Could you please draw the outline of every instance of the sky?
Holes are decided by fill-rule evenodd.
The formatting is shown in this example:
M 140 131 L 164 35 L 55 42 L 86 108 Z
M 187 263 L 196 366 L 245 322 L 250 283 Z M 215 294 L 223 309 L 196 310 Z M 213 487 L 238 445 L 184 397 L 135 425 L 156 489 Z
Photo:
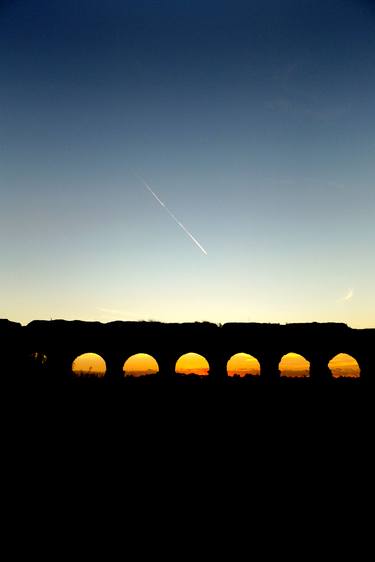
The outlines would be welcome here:
M 353 327 L 375 327 L 375 3 L 369 0 L 106 0 L 0 0 L 0 316 L 25 324 L 34 319 L 133 320 L 240 322 L 344 322 Z

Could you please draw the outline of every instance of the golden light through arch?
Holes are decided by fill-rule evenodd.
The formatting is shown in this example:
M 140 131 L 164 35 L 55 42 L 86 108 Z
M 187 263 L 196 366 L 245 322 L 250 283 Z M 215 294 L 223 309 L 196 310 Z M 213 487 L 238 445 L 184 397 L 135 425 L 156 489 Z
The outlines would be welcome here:
M 176 363 L 175 370 L 176 374 L 195 374 L 205 376 L 209 374 L 209 363 L 203 356 L 193 352 L 189 352 L 181 356 Z
M 79 376 L 88 376 L 103 377 L 106 372 L 106 364 L 103 358 L 99 355 L 95 353 L 86 353 L 79 356 L 73 361 L 72 366 L 72 371 L 74 375 Z
M 357 361 L 350 355 L 344 353 L 340 353 L 333 358 L 328 364 L 328 366 L 334 378 L 347 377 L 352 378 L 356 378 L 360 377 L 360 368 Z
M 227 363 L 227 372 L 228 376 L 232 377 L 236 376 L 243 377 L 247 375 L 258 376 L 260 375 L 260 364 L 258 360 L 254 357 L 246 353 L 241 352 L 236 354 L 231 357 Z
M 159 366 L 155 358 L 148 354 L 142 353 L 138 353 L 128 358 L 125 362 L 123 366 L 123 372 L 124 376 L 129 376 L 138 377 L 148 375 L 153 375 L 159 372 Z
M 279 364 L 280 375 L 284 377 L 299 378 L 304 378 L 310 376 L 310 363 L 302 355 L 291 352 L 283 356 Z

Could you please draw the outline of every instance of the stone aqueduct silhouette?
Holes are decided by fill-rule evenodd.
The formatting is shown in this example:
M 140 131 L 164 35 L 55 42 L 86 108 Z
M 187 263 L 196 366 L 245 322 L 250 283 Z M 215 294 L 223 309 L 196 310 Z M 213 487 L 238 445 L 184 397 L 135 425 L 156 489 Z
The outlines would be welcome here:
M 106 378 L 115 380 L 123 377 L 123 364 L 129 357 L 138 353 L 147 353 L 155 358 L 159 366 L 160 376 L 173 376 L 178 358 L 185 353 L 194 352 L 206 358 L 210 366 L 210 378 L 218 380 L 227 378 L 227 362 L 235 354 L 241 352 L 250 354 L 260 362 L 260 378 L 267 381 L 274 381 L 280 377 L 279 364 L 283 356 L 291 352 L 299 354 L 310 362 L 310 379 L 317 381 L 325 381 L 333 377 L 327 363 L 340 352 L 351 356 L 359 363 L 361 379 L 370 382 L 375 374 L 375 329 L 353 329 L 344 324 L 327 323 L 293 324 L 282 325 L 276 324 L 232 323 L 218 325 L 206 322 L 195 323 L 169 324 L 154 322 L 117 322 L 107 323 L 57 320 L 51 321 L 34 321 L 26 326 L 0 319 L 0 348 L 3 357 L 2 366 L 9 371 L 22 369 L 28 371 L 31 353 L 42 352 L 48 357 L 47 369 L 53 377 L 67 378 L 72 372 L 72 363 L 77 356 L 86 353 L 96 353 L 104 359 L 107 367 Z

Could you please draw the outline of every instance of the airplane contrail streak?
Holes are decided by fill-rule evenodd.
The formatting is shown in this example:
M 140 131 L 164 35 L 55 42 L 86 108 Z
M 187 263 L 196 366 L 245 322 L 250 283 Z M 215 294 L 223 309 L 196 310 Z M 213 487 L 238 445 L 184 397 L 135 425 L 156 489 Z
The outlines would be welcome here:
M 158 202 L 166 211 L 169 215 L 174 221 L 189 237 L 205 255 L 208 255 L 207 251 L 203 247 L 198 241 L 176 217 L 156 194 L 148 184 L 141 176 L 137 175 L 139 179 Z

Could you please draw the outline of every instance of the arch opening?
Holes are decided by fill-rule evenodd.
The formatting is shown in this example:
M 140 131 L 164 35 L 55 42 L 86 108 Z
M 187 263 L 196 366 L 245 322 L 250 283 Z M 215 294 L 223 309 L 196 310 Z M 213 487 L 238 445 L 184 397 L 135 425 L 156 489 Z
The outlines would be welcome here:
M 360 368 L 358 363 L 350 354 L 341 353 L 332 358 L 328 365 L 330 370 L 333 378 L 360 378 Z
M 75 358 L 72 364 L 72 371 L 74 375 L 78 377 L 82 376 L 87 377 L 99 378 L 104 376 L 106 372 L 106 364 L 103 358 L 99 355 L 95 353 L 85 353 Z
M 291 352 L 283 356 L 279 364 L 280 376 L 290 378 L 308 378 L 310 375 L 310 362 L 304 357 L 302 355 Z
M 244 378 L 242 377 L 252 376 L 252 377 L 260 375 L 260 364 L 258 360 L 254 357 L 249 354 L 240 352 L 234 355 L 228 360 L 227 365 L 227 373 L 229 377 L 236 377 Z
M 201 355 L 193 352 L 189 352 L 181 356 L 176 363 L 175 369 L 175 373 L 179 375 L 185 375 L 208 376 L 210 367 L 208 361 Z
M 133 355 L 126 360 L 123 366 L 123 375 L 126 377 L 134 377 L 151 376 L 156 375 L 159 371 L 159 366 L 155 358 L 148 354 L 142 353 L 137 354 Z

